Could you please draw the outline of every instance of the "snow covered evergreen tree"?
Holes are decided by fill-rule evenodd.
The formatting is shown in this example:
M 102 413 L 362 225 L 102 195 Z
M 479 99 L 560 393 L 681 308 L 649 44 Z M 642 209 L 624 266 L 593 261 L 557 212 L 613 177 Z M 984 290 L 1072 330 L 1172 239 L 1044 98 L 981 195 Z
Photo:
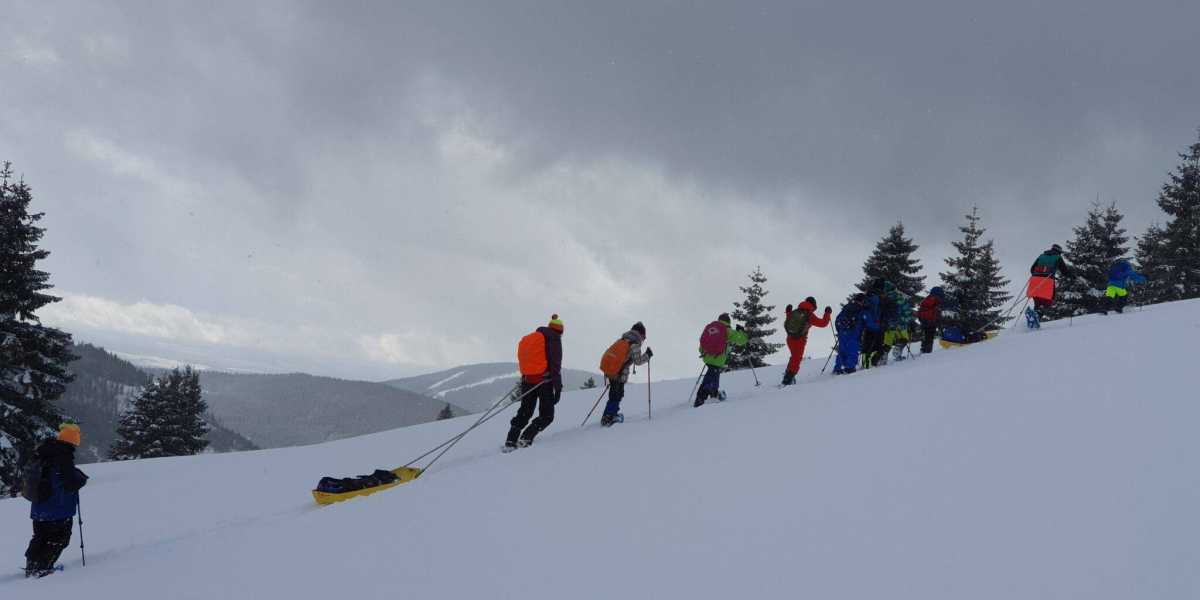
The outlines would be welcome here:
M 1049 320 L 1089 314 L 1095 310 L 1107 287 L 1107 275 L 1109 268 L 1126 257 L 1129 250 L 1126 231 L 1120 224 L 1123 218 L 1114 201 L 1106 206 L 1096 201 L 1088 212 L 1085 224 L 1073 229 L 1075 238 L 1067 242 L 1065 257 L 1074 270 L 1074 277 L 1058 277 L 1055 305 L 1043 310 L 1043 315 Z
M 763 299 L 769 292 L 761 285 L 767 282 L 767 278 L 761 273 L 761 267 L 756 267 L 755 271 L 749 275 L 752 285 L 739 288 L 746 296 L 744 301 L 734 303 L 735 310 L 731 315 L 732 319 L 743 324 L 749 342 L 743 347 L 735 346 L 731 349 L 727 364 L 728 370 L 736 370 L 766 366 L 765 358 L 776 352 L 783 344 L 766 342 L 766 338 L 778 331 L 774 328 L 766 328 L 778 318 L 772 315 L 776 306 L 763 304 Z
M 864 278 L 856 287 L 861 292 L 866 293 L 877 278 L 894 283 L 901 292 L 912 297 L 918 296 L 925 288 L 923 275 L 918 275 L 922 268 L 920 260 L 913 257 L 913 253 L 919 248 L 910 238 L 906 238 L 903 222 L 897 222 L 877 245 L 863 266 Z
M 960 327 L 965 331 L 989 331 L 1001 329 L 1011 317 L 999 318 L 1002 308 L 1012 297 L 1004 290 L 1010 281 L 1000 275 L 1000 264 L 994 253 L 994 241 L 989 239 L 986 244 L 979 244 L 986 230 L 978 225 L 980 220 L 975 206 L 971 214 L 967 215 L 968 225 L 959 227 L 964 236 L 963 241 L 951 243 L 958 252 L 958 256 L 944 259 L 950 270 L 940 274 L 947 297 L 958 298 L 961 302 L 956 309 L 943 311 L 944 320 Z
M 1139 266 L 1139 272 L 1147 278 L 1144 296 L 1137 298 L 1137 301 L 1152 304 L 1162 302 L 1171 294 L 1171 273 L 1168 262 L 1169 258 L 1163 228 L 1157 222 L 1151 224 L 1145 233 L 1138 241 L 1135 252 L 1136 261 Z
M 109 460 L 126 460 L 172 456 L 198 455 L 210 443 L 202 438 L 211 430 L 203 417 L 208 402 L 202 399 L 198 373 L 189 366 L 182 371 L 177 368 L 157 378 L 151 376 L 136 398 L 131 409 L 122 414 L 117 430 L 120 437 L 108 451 Z
M 1167 273 L 1167 280 L 1163 286 L 1164 296 L 1159 301 L 1169 301 L 1200 297 L 1200 142 L 1189 147 L 1188 152 L 1178 155 L 1184 161 L 1170 177 L 1170 181 L 1164 185 L 1157 201 L 1160 208 L 1171 217 L 1161 231 L 1164 252 L 1162 269 Z
M 3 284 L 0 294 L 0 497 L 14 496 L 19 492 L 21 464 L 32 457 L 37 444 L 45 438 L 54 436 L 63 416 L 51 402 L 60 397 L 72 377 L 65 367 L 75 358 L 70 352 L 71 336 L 60 330 L 42 325 L 35 312 L 47 305 L 60 299 L 44 292 L 52 287 L 48 282 L 49 274 L 36 268 L 36 263 L 49 255 L 48 251 L 37 248 L 45 229 L 35 226 L 44 213 L 29 214 L 28 208 L 32 198 L 31 188 L 23 181 L 13 181 L 11 164 L 6 162 L 0 172 L 0 280 Z
M 594 377 L 589 377 L 579 388 L 583 390 L 589 389 L 593 389 L 598 386 L 595 381 Z
M 439 413 L 437 417 L 437 421 L 444 420 L 454 418 L 454 414 L 448 402 Z

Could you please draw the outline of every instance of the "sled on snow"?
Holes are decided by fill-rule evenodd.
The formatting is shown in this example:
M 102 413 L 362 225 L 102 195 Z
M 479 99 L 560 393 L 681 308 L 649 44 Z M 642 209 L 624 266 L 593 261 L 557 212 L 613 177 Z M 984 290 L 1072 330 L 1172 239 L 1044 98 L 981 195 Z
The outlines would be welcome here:
M 942 338 L 938 343 L 945 349 L 949 349 L 955 347 L 960 347 L 992 339 L 998 334 L 995 332 L 962 332 L 958 327 L 947 327 L 942 334 Z
M 326 477 L 322 478 L 312 493 L 314 500 L 320 504 L 327 505 L 358 497 L 370 495 L 376 492 L 392 488 L 415 479 L 422 473 L 422 469 L 407 467 L 402 467 L 392 470 L 377 470 L 370 475 L 366 475 L 350 478 L 340 478 Z

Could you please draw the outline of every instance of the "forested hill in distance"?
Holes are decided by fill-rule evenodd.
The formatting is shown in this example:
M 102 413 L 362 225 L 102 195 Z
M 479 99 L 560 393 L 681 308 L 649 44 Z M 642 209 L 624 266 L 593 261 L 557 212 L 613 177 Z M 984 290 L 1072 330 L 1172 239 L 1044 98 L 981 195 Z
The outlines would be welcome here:
M 314 444 L 405 427 L 437 420 L 438 413 L 449 404 L 455 416 L 469 414 L 467 410 L 443 399 L 438 399 L 379 383 L 322 377 L 299 373 L 285 374 L 234 374 L 206 371 L 200 373 L 202 393 L 211 411 L 222 423 L 244 435 L 260 447 L 273 448 Z
M 116 429 L 121 412 L 129 407 L 131 401 L 147 380 L 148 374 L 129 362 L 90 343 L 72 345 L 71 352 L 80 358 L 68 366 L 76 376 L 61 398 L 55 403 L 66 416 L 80 423 L 84 432 L 83 443 L 76 455 L 79 463 L 93 463 L 103 460 L 109 447 L 117 438 Z M 219 419 L 208 413 L 206 419 L 213 429 L 204 438 L 210 441 L 210 448 L 213 453 L 259 449 L 254 443 L 223 425 Z
M 421 394 L 445 401 L 474 413 L 485 411 L 519 381 L 519 368 L 516 362 L 472 364 L 424 375 L 385 381 L 387 385 Z M 600 374 L 574 369 L 563 368 L 562 372 L 564 391 L 578 390 L 589 378 L 593 378 L 597 385 L 602 388 L 604 384 L 604 377 Z

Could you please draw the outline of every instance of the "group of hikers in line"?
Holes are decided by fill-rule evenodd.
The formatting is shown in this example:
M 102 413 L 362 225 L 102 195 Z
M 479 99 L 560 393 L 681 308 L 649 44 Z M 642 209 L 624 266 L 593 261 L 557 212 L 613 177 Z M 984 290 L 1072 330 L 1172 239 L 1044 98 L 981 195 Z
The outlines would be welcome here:
M 833 374 L 842 375 L 886 364 L 889 356 L 902 360 L 916 325 L 922 330 L 921 354 L 929 353 L 943 325 L 942 311 L 957 308 L 963 299 L 947 297 L 942 287 L 933 287 L 914 312 L 906 297 L 891 281 L 875 280 L 866 293 L 857 293 L 834 320 L 837 358 Z M 52 573 L 62 551 L 70 544 L 73 519 L 77 514 L 80 490 L 89 478 L 75 466 L 74 454 L 81 441 L 81 428 L 75 423 L 62 423 L 57 438 L 42 443 L 24 469 L 23 496 L 32 502 L 33 536 L 26 552 L 26 576 L 41 577 Z M 554 421 L 554 410 L 562 391 L 562 347 L 563 323 L 556 313 L 547 325 L 522 338 L 518 351 L 520 369 L 519 406 L 505 441 L 505 452 L 527 446 Z M 625 387 L 633 368 L 649 363 L 654 351 L 644 347 L 646 327 L 638 321 L 605 352 L 600 364 L 609 398 L 600 421 L 604 428 L 618 422 Z M 730 314 L 724 313 L 702 330 L 699 351 L 704 367 L 693 404 L 697 408 L 710 399 L 725 399 L 719 381 L 733 346 L 745 346 L 750 340 L 742 325 L 732 326 Z M 787 305 L 784 324 L 790 356 L 784 371 L 782 385 L 793 385 L 805 352 L 810 327 L 829 327 L 833 310 L 827 306 L 819 316 L 816 301 L 811 295 L 796 306 Z M 1033 317 L 1053 304 L 1057 274 L 1073 274 L 1057 244 L 1034 261 L 1025 296 L 1033 301 Z M 1107 289 L 1099 307 L 1103 314 L 1115 309 L 1120 314 L 1126 305 L 1128 281 L 1146 282 L 1126 259 L 1109 269 Z
M 783 374 L 781 386 L 793 385 L 805 352 L 810 328 L 834 325 L 836 360 L 833 374 L 843 375 L 904 359 L 915 329 L 921 329 L 920 354 L 929 354 L 938 335 L 950 341 L 942 310 L 955 310 L 966 301 L 960 297 L 948 297 L 943 287 L 934 286 L 914 311 L 908 297 L 892 282 L 876 279 L 865 293 L 857 293 L 832 320 L 833 309 L 827 306 L 819 315 L 817 301 L 810 296 L 796 306 L 786 306 L 784 324 L 790 356 Z M 518 351 L 521 378 L 518 413 L 511 421 L 504 451 L 530 446 L 537 434 L 551 425 L 563 385 L 561 376 L 563 324 L 556 313 L 547 325 L 522 338 Z M 642 349 L 646 339 L 646 327 L 638 321 L 605 352 L 600 364 L 609 398 L 601 418 L 601 426 L 609 427 L 619 420 L 620 407 L 631 370 L 649 361 L 654 354 L 650 348 Z M 729 313 L 724 313 L 704 328 L 700 340 L 700 357 L 704 365 L 693 405 L 698 408 L 711 399 L 725 399 L 719 383 L 732 347 L 746 345 L 750 340 L 742 325 L 733 326 Z M 1063 258 L 1061 246 L 1055 244 L 1034 261 L 1025 296 L 1035 304 L 1029 311 L 1040 325 L 1038 313 L 1053 305 L 1057 274 L 1072 275 L 1073 271 Z M 1128 281 L 1146 282 L 1127 260 L 1118 261 L 1108 272 L 1108 285 L 1099 307 L 1103 315 L 1114 309 L 1121 313 L 1126 305 Z M 961 332 L 952 343 L 970 343 L 988 338 L 983 332 Z

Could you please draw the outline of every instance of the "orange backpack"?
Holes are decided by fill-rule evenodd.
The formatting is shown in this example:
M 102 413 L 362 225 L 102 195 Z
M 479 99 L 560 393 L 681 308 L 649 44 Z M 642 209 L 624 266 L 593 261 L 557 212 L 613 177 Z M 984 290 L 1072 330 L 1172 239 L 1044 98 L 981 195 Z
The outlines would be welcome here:
M 546 372 L 548 365 L 545 348 L 545 336 L 541 333 L 536 331 L 523 337 L 518 345 L 518 354 L 519 370 L 522 375 L 540 375 Z
M 615 378 L 620 372 L 624 366 L 630 350 L 630 344 L 623 338 L 619 339 L 610 346 L 603 356 L 600 363 L 600 370 L 607 378 Z

